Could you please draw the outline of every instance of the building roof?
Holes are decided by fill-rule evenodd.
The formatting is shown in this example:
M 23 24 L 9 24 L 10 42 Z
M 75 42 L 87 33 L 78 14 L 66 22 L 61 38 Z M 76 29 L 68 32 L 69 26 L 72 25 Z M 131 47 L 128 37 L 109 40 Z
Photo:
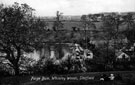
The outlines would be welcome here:
M 124 52 L 120 51 L 118 52 L 117 52 L 114 54 L 118 57 L 116 58 L 123 58 L 123 54 L 125 57 L 125 58 L 129 58 L 130 56 Z

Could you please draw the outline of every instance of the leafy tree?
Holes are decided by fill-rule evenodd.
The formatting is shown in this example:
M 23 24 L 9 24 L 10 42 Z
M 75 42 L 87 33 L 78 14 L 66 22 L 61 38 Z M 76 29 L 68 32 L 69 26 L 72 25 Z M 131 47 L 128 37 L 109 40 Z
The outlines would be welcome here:
M 129 13 L 127 15 L 123 16 L 122 15 L 123 20 L 123 24 L 126 24 L 127 25 L 126 29 L 127 28 L 123 33 L 125 34 L 127 38 L 131 43 L 135 42 L 135 36 L 134 38 L 135 32 L 135 28 L 134 30 L 135 24 L 134 20 L 133 22 L 133 16 L 132 18 L 133 14 Z
M 33 13 L 34 9 L 33 9 L 26 4 L 23 4 L 19 5 L 19 4 L 15 2 L 12 6 L 4 7 L 6 6 L 1 5 L 0 14 L 0 52 L 6 54 L 4 55 L 0 56 L 5 58 L 11 63 L 9 63 L 12 68 L 14 69 L 15 73 L 15 75 L 18 75 L 19 73 L 19 66 L 20 58 L 23 57 L 24 52 L 31 52 L 37 47 L 42 44 L 38 41 L 42 40 L 43 36 L 41 36 L 41 32 L 43 31 L 43 26 L 46 25 L 42 23 L 41 20 L 36 20 L 38 19 L 34 18 Z
M 104 32 L 103 37 L 105 41 L 105 47 L 106 45 L 105 49 L 106 47 L 106 52 L 104 54 L 106 55 L 104 55 L 106 58 L 106 62 L 109 63 L 110 62 L 110 58 L 109 51 L 111 49 L 108 47 L 112 45 L 109 45 L 113 43 L 110 43 L 110 39 L 111 41 L 112 39 L 113 41 L 114 39 L 114 44 L 115 46 L 115 41 L 114 38 L 115 40 L 115 37 L 117 33 L 119 28 L 117 28 L 118 26 L 117 27 L 118 23 L 117 25 L 117 19 L 114 17 L 110 15 L 106 16 L 104 16 L 103 19 L 103 24 L 102 31 Z
M 53 30 L 56 31 L 61 29 L 62 27 L 63 29 L 63 24 L 60 20 L 61 16 L 62 18 L 62 13 L 61 13 L 58 11 L 57 10 L 56 16 L 56 20 L 53 25 Z
M 87 16 L 89 15 L 82 15 L 81 18 L 82 23 L 84 30 L 90 30 L 90 28 L 92 28 L 96 29 L 96 27 L 93 21 L 95 20 L 95 17 L 92 15 Z
M 135 29 L 129 29 L 131 30 L 126 30 L 123 32 L 127 38 L 130 42 L 131 44 L 135 42 Z
M 95 31 L 96 27 L 94 21 L 95 20 L 95 16 L 91 15 L 82 15 L 81 17 L 82 25 L 84 29 L 84 34 L 83 32 L 84 36 L 83 34 L 85 42 L 86 43 L 84 43 L 86 47 L 84 48 L 88 48 L 88 43 L 90 42 L 92 35 L 91 37 L 92 33 L 91 35 L 93 28 Z M 88 33 L 89 33 L 89 34 L 88 35 Z M 89 37 L 89 35 L 90 35 L 90 36 Z
M 19 64 L 20 66 L 19 65 L 20 69 L 20 74 L 33 74 L 37 69 L 35 67 L 37 63 L 37 61 L 32 58 L 30 58 L 26 56 L 22 57 L 21 56 Z
M 127 30 L 129 30 L 133 28 L 134 24 L 133 17 L 132 18 L 133 14 L 129 13 L 127 15 L 123 16 L 122 15 L 123 20 L 123 24 L 126 24 L 127 26 Z

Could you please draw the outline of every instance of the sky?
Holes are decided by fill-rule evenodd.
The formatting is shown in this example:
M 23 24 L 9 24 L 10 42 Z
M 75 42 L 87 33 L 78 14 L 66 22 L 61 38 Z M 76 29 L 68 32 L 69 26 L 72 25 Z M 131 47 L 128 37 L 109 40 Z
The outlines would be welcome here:
M 36 10 L 35 13 L 38 16 L 54 16 L 56 15 L 56 11 L 59 11 L 63 13 L 63 15 L 78 15 L 94 13 L 107 12 L 135 12 L 135 0 L 0 0 L 0 3 L 2 3 L 6 5 L 10 5 L 14 3 L 15 2 L 17 2 L 21 4 L 23 3 L 27 3 L 28 5 Z

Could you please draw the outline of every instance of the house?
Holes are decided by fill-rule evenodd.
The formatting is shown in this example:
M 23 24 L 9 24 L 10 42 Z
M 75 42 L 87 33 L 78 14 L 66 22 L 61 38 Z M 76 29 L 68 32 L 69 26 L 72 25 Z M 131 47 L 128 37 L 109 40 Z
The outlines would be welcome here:
M 50 59 L 52 59 L 53 60 L 55 64 L 59 64 L 63 61 L 69 60 L 68 59 L 69 57 L 73 58 L 74 57 L 76 58 L 77 57 L 77 53 L 79 53 L 78 57 L 79 56 L 80 57 L 81 55 L 83 59 L 93 59 L 93 54 L 90 50 L 86 49 L 83 49 L 79 44 L 75 43 L 76 44 L 70 43 L 55 43 L 54 45 L 50 45 L 44 46 L 42 49 L 38 50 L 33 51 L 35 52 L 25 54 L 25 56 L 28 56 L 29 58 L 33 58 L 37 60 L 40 58 L 44 58 L 45 60 Z
M 124 52 L 120 50 L 115 53 L 116 57 L 116 61 L 121 60 L 119 61 L 125 60 L 130 61 L 130 56 Z
M 38 50 L 34 50 L 33 52 L 29 53 L 25 53 L 25 57 L 26 56 L 30 58 L 35 58 L 33 59 L 37 60 L 42 57 L 44 57 L 48 59 L 48 58 L 53 59 L 53 58 L 56 59 L 60 59 L 64 56 L 68 54 L 66 53 L 70 53 L 71 50 L 70 49 L 68 45 L 69 44 L 64 43 L 66 44 L 62 43 L 58 44 L 58 43 L 53 44 L 55 45 L 46 45 L 42 47 L 42 48 Z
M 84 52 L 85 59 L 93 59 L 93 52 L 87 49 L 85 49 Z

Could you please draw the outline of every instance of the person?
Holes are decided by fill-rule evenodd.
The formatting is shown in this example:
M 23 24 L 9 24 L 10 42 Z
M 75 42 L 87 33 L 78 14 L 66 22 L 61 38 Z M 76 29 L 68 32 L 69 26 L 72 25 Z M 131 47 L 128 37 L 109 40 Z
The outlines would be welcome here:
M 105 81 L 109 81 L 110 80 L 108 76 L 109 75 L 103 74 L 100 79 L 101 80 Z
M 114 80 L 115 78 L 114 74 L 110 74 L 109 78 L 110 80 Z
M 101 75 L 100 80 L 102 81 L 106 81 L 108 76 L 106 74 L 102 74 L 104 75 Z

